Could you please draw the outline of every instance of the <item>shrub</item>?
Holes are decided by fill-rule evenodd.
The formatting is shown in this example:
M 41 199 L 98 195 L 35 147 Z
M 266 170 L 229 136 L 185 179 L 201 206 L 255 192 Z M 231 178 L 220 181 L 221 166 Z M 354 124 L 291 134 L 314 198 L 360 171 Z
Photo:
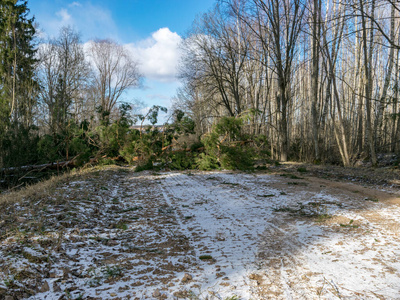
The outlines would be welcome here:
M 22 124 L 16 122 L 11 124 L 10 128 L 4 132 L 0 132 L 0 155 L 3 159 L 4 166 L 14 167 L 35 163 L 39 159 L 40 155 L 37 151 L 39 139 L 37 133 L 36 128 L 33 126 L 27 128 Z M 1 165 L 2 160 L 0 156 L 0 163 Z M 0 169 L 2 166 L 0 165 Z
M 244 171 L 247 170 L 254 170 L 254 150 L 248 147 L 244 148 L 228 146 L 224 146 L 222 149 L 222 153 L 220 161 L 222 168 L 230 170 L 234 170 L 236 169 Z
M 214 169 L 220 166 L 225 169 L 234 170 L 234 169 L 245 170 L 252 170 L 254 167 L 255 152 L 253 148 L 245 144 L 249 141 L 249 137 L 241 133 L 241 128 L 243 124 L 243 119 L 232 117 L 223 117 L 213 127 L 211 132 L 203 137 L 201 141 L 204 145 L 205 149 L 205 153 L 200 155 L 197 164 L 199 169 L 206 170 Z
M 170 155 L 169 153 L 170 162 L 168 165 L 169 168 L 173 170 L 181 170 L 192 169 L 196 166 L 195 160 L 195 156 L 193 153 L 184 151 L 180 151 L 176 152 L 172 152 Z
M 140 172 L 146 170 L 153 170 L 154 168 L 153 161 L 150 159 L 149 159 L 145 162 L 137 165 L 135 169 L 135 172 Z
M 218 162 L 218 160 L 215 156 L 209 155 L 205 153 L 200 153 L 200 154 L 196 159 L 196 164 L 198 169 L 206 171 L 220 168 L 220 166 Z
M 204 145 L 201 141 L 194 143 L 190 145 L 190 150 L 193 151 L 197 151 L 205 146 Z
M 55 161 L 61 157 L 58 153 L 58 147 L 57 147 L 53 137 L 49 135 L 44 135 L 40 140 L 38 143 L 38 151 L 42 161 L 45 162 L 51 162 Z

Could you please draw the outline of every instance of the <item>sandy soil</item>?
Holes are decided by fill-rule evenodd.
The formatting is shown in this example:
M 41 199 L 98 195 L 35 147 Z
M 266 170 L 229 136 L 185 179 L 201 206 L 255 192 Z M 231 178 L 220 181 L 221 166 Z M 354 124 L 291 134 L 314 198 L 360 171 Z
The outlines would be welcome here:
M 400 191 L 395 188 L 334 181 L 292 171 L 279 170 L 274 173 L 185 172 L 135 173 L 130 168 L 112 168 L 108 170 L 97 171 L 63 181 L 45 195 L 25 198 L 22 202 L 10 205 L 1 212 L 0 231 L 0 298 L 11 299 L 275 299 L 400 299 Z

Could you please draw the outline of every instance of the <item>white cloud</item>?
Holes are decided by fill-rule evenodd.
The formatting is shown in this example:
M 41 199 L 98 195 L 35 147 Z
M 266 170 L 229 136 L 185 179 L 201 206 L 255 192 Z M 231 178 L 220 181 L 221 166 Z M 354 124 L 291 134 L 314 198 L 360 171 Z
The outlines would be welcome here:
M 62 19 L 58 21 L 62 23 L 62 24 L 66 24 L 67 23 L 71 20 L 71 16 L 68 12 L 68 10 L 63 8 L 63 9 L 59 10 L 61 11 L 56 12 L 56 16 L 60 17 Z
M 127 48 L 131 50 L 134 58 L 140 62 L 139 68 L 145 77 L 151 79 L 164 82 L 171 82 L 177 80 L 178 64 L 181 56 L 181 52 L 179 46 L 182 40 L 182 39 L 176 32 L 171 32 L 169 28 L 162 28 L 152 34 L 151 38 L 135 43 L 127 45 Z
M 75 28 L 83 30 L 84 35 L 83 38 L 85 40 L 92 39 L 100 36 L 106 38 L 117 37 L 118 33 L 117 27 L 113 19 L 110 11 L 100 6 L 95 5 L 90 2 L 82 2 L 75 1 L 61 8 L 50 17 L 41 20 L 40 24 L 49 37 L 53 37 L 57 36 L 61 27 L 66 26 L 71 26 Z
M 73 7 L 81 7 L 82 5 L 82 4 L 76 1 L 73 2 L 68 6 Z

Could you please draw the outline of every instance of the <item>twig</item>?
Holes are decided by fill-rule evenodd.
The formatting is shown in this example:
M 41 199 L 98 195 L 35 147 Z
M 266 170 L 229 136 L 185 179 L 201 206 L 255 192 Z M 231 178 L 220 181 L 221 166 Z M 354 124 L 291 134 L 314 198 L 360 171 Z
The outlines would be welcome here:
M 40 173 L 41 172 L 45 169 L 49 167 L 46 166 L 44 167 L 38 171 L 35 169 L 33 169 L 26 173 L 25 175 L 18 179 L 19 182 L 21 180 L 34 171 L 36 171 Z
M 23 183 L 22 183 L 18 185 L 8 189 L 8 191 L 11 191 L 18 188 L 23 185 L 25 184 Z
M 336 296 L 340 299 L 342 299 L 342 297 L 341 296 L 338 288 L 333 281 L 334 280 L 330 281 L 326 280 L 325 276 L 324 279 L 335 291 L 336 292 Z

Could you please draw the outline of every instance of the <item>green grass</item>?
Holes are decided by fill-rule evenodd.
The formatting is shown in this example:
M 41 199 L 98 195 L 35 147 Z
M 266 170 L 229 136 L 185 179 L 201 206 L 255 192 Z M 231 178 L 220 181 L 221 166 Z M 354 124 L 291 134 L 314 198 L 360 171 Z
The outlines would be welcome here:
M 280 174 L 281 177 L 284 177 L 292 179 L 304 179 L 304 178 L 296 176 L 296 175 L 288 173 L 289 174 Z
M 359 225 L 357 225 L 351 224 L 355 221 L 354 220 L 350 220 L 348 224 L 340 224 L 339 223 L 340 227 L 351 228 L 359 228 Z
M 128 229 L 128 225 L 124 223 L 119 223 L 115 225 L 115 228 L 123 230 L 127 230 Z
M 118 266 L 107 266 L 104 270 L 103 272 L 106 277 L 109 278 L 114 278 L 122 276 L 122 269 Z

